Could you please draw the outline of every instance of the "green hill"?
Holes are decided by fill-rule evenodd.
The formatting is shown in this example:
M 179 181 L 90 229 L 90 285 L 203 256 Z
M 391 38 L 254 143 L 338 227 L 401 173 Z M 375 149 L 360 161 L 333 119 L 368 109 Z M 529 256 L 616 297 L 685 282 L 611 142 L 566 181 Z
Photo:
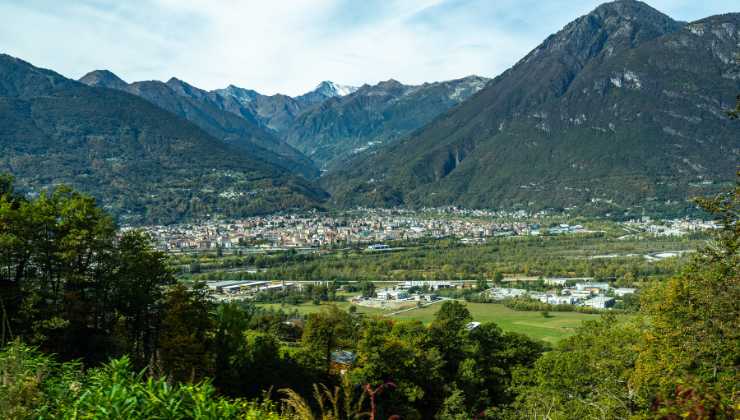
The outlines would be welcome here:
M 682 211 L 689 206 L 688 197 L 713 192 L 733 182 L 740 155 L 740 127 L 730 122 L 726 114 L 740 88 L 740 71 L 734 59 L 740 50 L 740 13 L 715 16 L 689 24 L 679 23 L 640 2 L 626 0 L 606 4 L 566 26 L 467 101 L 401 141 L 381 149 L 370 158 L 358 160 L 324 177 L 324 183 L 339 205 L 459 205 L 469 207 L 513 208 L 577 207 L 600 212 L 631 208 L 661 211 Z
M 124 222 L 165 223 L 217 213 L 233 217 L 297 207 L 315 207 L 325 199 L 325 193 L 306 180 L 287 174 L 278 166 L 249 156 L 242 150 L 217 139 L 185 120 L 133 95 L 110 89 L 90 87 L 6 55 L 0 55 L 0 172 L 8 172 L 16 177 L 20 188 L 31 194 L 63 182 L 91 194 Z
M 271 130 L 263 129 L 258 121 L 248 116 L 238 115 L 221 108 L 221 97 L 209 92 L 204 91 L 174 78 L 165 83 L 158 81 L 145 81 L 128 84 L 109 71 L 93 71 L 81 78 L 80 82 L 97 87 L 104 87 L 121 90 L 143 98 L 156 105 L 195 124 L 209 134 L 242 150 L 254 158 L 269 162 L 289 172 L 297 173 L 309 179 L 318 177 L 319 172 L 311 160 L 283 141 L 279 140 Z

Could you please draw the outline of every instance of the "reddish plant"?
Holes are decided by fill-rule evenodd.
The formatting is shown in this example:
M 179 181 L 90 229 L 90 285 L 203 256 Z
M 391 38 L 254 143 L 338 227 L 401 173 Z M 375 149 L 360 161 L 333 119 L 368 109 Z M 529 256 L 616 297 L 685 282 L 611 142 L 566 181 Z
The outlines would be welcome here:
M 709 392 L 703 392 L 699 389 L 678 384 L 672 398 L 664 399 L 656 399 L 652 407 L 653 411 L 663 420 L 702 419 L 724 417 L 730 418 L 733 417 L 732 408 L 728 407 L 723 407 L 717 396 Z

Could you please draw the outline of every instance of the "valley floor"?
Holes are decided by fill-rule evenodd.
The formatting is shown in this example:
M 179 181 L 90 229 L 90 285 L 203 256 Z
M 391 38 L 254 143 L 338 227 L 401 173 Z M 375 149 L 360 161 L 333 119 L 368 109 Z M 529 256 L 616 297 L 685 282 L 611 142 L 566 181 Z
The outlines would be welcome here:
M 600 315 L 571 312 L 550 312 L 546 318 L 540 312 L 530 311 L 518 311 L 508 308 L 502 304 L 464 302 L 476 322 L 494 322 L 504 331 L 521 333 L 533 338 L 553 344 L 574 334 L 576 329 L 583 321 L 598 319 Z M 391 315 L 392 311 L 358 306 L 356 312 L 368 315 L 387 315 L 395 319 L 418 320 L 427 323 L 432 322 L 435 312 L 440 308 L 437 303 L 432 305 Z M 323 303 L 317 306 L 310 302 L 298 305 L 280 304 L 257 304 L 261 307 L 276 309 L 281 309 L 286 312 L 296 310 L 301 314 L 307 314 L 316 312 L 332 303 Z M 335 302 L 340 309 L 347 309 L 351 304 L 347 302 Z

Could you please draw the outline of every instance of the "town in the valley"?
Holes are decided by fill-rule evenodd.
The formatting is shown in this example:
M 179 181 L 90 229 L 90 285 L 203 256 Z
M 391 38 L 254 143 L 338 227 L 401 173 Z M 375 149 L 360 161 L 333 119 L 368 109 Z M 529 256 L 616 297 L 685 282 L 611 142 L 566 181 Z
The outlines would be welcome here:
M 588 223 L 568 221 L 567 216 L 545 212 L 467 210 L 454 208 L 415 210 L 399 209 L 362 209 L 335 214 L 313 212 L 259 216 L 232 221 L 212 220 L 195 223 L 143 227 L 159 250 L 171 252 L 203 251 L 207 250 L 321 248 L 367 245 L 371 250 L 386 250 L 385 242 L 413 241 L 427 239 L 455 238 L 464 243 L 481 243 L 496 237 L 561 235 L 596 232 Z M 657 220 L 646 217 L 617 223 L 624 239 L 636 235 L 681 237 L 693 232 L 717 228 L 716 222 L 688 218 Z

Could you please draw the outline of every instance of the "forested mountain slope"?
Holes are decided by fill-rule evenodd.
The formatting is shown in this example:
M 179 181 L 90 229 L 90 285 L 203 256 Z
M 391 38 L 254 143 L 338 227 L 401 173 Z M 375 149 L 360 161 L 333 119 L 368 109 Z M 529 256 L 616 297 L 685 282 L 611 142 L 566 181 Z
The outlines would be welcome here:
M 169 222 L 216 213 L 233 216 L 268 212 L 295 207 L 315 206 L 325 199 L 325 193 L 301 178 L 286 174 L 282 168 L 250 156 L 242 150 L 213 137 L 191 123 L 136 96 L 115 90 L 87 86 L 7 55 L 0 55 L 0 171 L 14 175 L 20 188 L 32 194 L 64 182 L 93 195 L 125 222 Z
M 444 112 L 457 105 L 483 88 L 489 79 L 476 76 L 471 76 L 462 79 L 411 86 L 392 80 L 373 85 L 364 85 L 349 95 L 333 97 L 299 115 L 291 126 L 282 134 L 286 141 L 313 159 L 317 164 L 326 168 L 343 167 L 347 159 L 398 139 L 425 125 Z
M 297 172 L 310 179 L 319 176 L 318 168 L 341 167 L 350 158 L 398 139 L 425 125 L 442 113 L 457 105 L 484 87 L 488 79 L 472 76 L 461 79 L 413 86 L 405 85 L 393 80 L 357 88 L 324 81 L 308 93 L 294 97 L 279 94 L 269 95 L 231 85 L 223 89 L 204 91 L 175 78 L 165 82 L 145 81 L 128 84 L 109 71 L 98 70 L 87 74 L 79 80 L 88 85 L 122 90 L 141 97 L 173 113 L 189 120 L 214 136 L 243 149 L 253 156 L 276 164 L 284 169 Z
M 283 141 L 277 138 L 274 133 L 261 127 L 259 121 L 250 115 L 237 115 L 224 109 L 221 104 L 221 98 L 211 93 L 197 88 L 175 78 L 170 79 L 167 83 L 156 81 L 145 81 L 128 84 L 109 71 L 99 70 L 88 73 L 79 81 L 91 86 L 104 87 L 121 90 L 143 98 L 156 105 L 193 123 L 211 135 L 239 148 L 254 158 L 270 162 L 290 172 L 298 173 L 308 178 L 315 178 L 319 173 L 311 160 Z
M 555 207 L 586 206 L 604 210 L 631 207 L 679 209 L 689 205 L 686 198 L 711 192 L 732 182 L 740 155 L 740 127 L 730 123 L 726 113 L 740 89 L 740 69 L 734 58 L 740 51 L 740 13 L 714 16 L 689 24 L 677 22 L 641 2 L 626 0 L 606 4 L 567 25 L 466 102 L 405 139 L 380 150 L 370 158 L 358 160 L 324 178 L 325 185 L 340 205 L 459 205 L 469 207 Z

